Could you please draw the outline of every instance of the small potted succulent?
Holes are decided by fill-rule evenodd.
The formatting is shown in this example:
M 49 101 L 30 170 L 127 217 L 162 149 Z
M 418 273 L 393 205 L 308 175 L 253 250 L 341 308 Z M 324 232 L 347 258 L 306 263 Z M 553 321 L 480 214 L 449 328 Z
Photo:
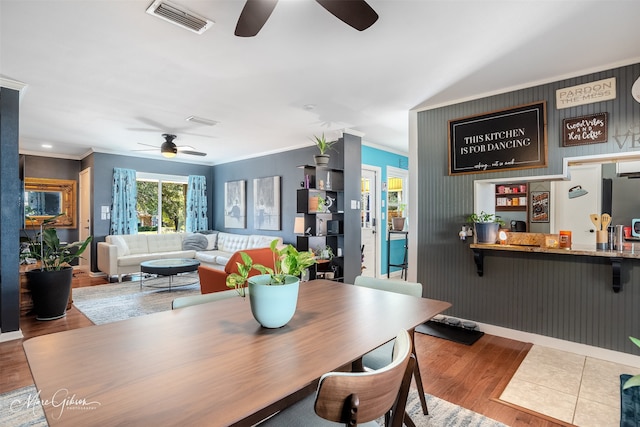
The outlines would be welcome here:
M 477 243 L 494 244 L 497 240 L 499 226 L 504 225 L 504 221 L 499 217 L 494 214 L 487 213 L 483 211 L 479 214 L 473 213 L 467 217 L 467 222 L 473 223 L 475 230 L 474 229 Z
M 315 155 L 314 158 L 316 166 L 327 166 L 329 162 L 330 157 L 327 152 L 332 149 L 336 150 L 333 146 L 339 141 L 327 141 L 323 132 L 322 137 L 314 136 L 312 139 L 318 149 L 320 153 L 319 155 Z
M 254 264 L 250 256 L 242 251 L 241 255 L 243 262 L 237 262 L 238 273 L 233 273 L 227 276 L 226 283 L 228 287 L 236 289 L 241 296 L 245 297 L 247 288 L 253 316 L 264 328 L 279 328 L 289 322 L 293 316 L 296 309 L 300 277 L 306 270 L 316 262 L 312 251 L 299 251 L 290 244 L 278 250 L 278 240 L 273 240 L 270 246 L 274 259 L 274 269 L 258 264 Z M 263 274 L 249 277 L 249 273 L 253 269 L 259 270 Z

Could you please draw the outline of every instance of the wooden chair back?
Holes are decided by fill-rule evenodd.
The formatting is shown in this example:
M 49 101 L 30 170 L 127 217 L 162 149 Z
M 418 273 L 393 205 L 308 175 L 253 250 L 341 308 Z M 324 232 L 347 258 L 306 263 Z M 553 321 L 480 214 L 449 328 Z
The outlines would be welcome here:
M 394 357 L 390 364 L 378 370 L 358 373 L 346 372 L 332 372 L 322 376 L 319 383 L 314 407 L 316 414 L 325 419 L 351 426 L 375 420 L 385 415 L 388 411 L 392 411 L 392 426 L 402 426 L 406 401 L 414 365 L 411 353 L 412 346 L 410 336 L 407 331 L 401 331 L 397 336 L 394 346 Z

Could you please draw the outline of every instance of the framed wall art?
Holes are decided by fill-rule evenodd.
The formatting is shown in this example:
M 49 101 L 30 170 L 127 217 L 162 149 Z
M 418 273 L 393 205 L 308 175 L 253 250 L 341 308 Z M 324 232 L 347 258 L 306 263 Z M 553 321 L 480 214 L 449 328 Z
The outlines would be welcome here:
M 225 183 L 225 188 L 224 222 L 225 228 L 246 228 L 246 180 L 238 180 L 236 181 L 230 181 Z
M 550 191 L 532 191 L 531 194 L 531 214 L 530 221 L 533 223 L 549 223 L 549 217 Z
M 255 228 L 259 230 L 281 230 L 280 207 L 280 176 L 272 176 L 263 178 L 256 178 L 253 183 L 254 223 Z

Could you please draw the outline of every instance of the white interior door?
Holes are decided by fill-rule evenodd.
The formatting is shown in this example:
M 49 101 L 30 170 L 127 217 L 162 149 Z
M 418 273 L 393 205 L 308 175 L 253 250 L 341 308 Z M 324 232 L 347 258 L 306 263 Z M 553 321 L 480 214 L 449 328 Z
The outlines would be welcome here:
M 87 168 L 80 172 L 79 177 L 79 240 L 83 241 L 88 238 L 91 232 L 91 219 L 90 215 L 91 197 L 90 186 L 91 172 L 91 168 Z M 90 270 L 91 260 L 91 245 L 88 245 L 85 251 L 79 261 L 80 268 L 87 270 Z
M 555 205 L 550 208 L 553 215 L 551 219 L 551 232 L 557 234 L 561 230 L 570 230 L 572 234 L 572 245 L 590 245 L 595 247 L 596 240 L 595 227 L 589 218 L 591 213 L 601 214 L 601 200 L 602 176 L 600 163 L 593 165 L 579 165 L 569 167 L 570 181 L 554 181 L 551 186 L 552 196 Z
M 369 277 L 377 277 L 379 265 L 378 252 L 378 222 L 377 218 L 378 206 L 378 191 L 377 187 L 378 173 L 375 169 L 362 168 L 361 201 L 361 248 L 363 248 L 363 259 L 362 263 L 363 269 L 361 275 Z

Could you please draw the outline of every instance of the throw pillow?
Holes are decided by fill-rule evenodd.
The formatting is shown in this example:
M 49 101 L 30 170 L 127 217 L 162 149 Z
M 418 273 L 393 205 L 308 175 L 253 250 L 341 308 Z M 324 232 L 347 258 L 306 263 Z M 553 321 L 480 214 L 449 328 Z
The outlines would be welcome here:
M 192 250 L 201 251 L 206 250 L 208 244 L 208 240 L 206 236 L 201 234 L 193 234 L 185 237 L 182 243 L 182 250 Z
M 205 236 L 208 241 L 208 244 L 206 250 L 217 250 L 218 248 L 217 242 L 218 236 L 218 232 L 216 231 L 212 233 Z

